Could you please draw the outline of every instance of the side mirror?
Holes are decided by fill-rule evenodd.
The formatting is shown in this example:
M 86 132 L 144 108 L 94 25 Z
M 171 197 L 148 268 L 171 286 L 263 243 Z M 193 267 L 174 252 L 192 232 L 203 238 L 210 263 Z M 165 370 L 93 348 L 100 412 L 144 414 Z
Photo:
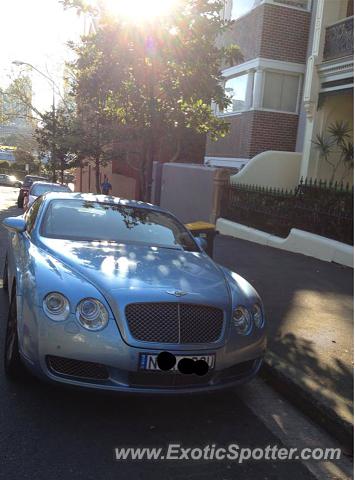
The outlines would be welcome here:
M 4 219 L 2 223 L 5 228 L 11 232 L 16 233 L 21 233 L 25 231 L 27 226 L 26 222 L 23 218 L 19 217 L 9 217 Z
M 206 251 L 207 247 L 207 242 L 205 238 L 199 237 L 194 237 L 195 240 L 199 247 L 204 251 Z

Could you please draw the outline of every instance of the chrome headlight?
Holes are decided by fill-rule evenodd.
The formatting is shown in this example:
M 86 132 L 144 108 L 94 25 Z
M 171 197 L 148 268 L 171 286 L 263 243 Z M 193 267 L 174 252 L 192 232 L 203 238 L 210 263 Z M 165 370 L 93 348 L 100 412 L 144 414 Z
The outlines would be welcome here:
M 44 311 L 49 318 L 55 321 L 61 321 L 65 320 L 68 316 L 70 311 L 70 307 L 68 299 L 60 293 L 56 292 L 51 292 L 46 295 L 43 300 L 43 307 Z
M 252 308 L 252 315 L 254 323 L 257 328 L 259 328 L 263 327 L 264 323 L 264 319 L 262 310 L 259 304 L 254 304 Z
M 99 300 L 92 298 L 85 298 L 78 303 L 76 310 L 76 317 L 81 326 L 89 330 L 94 331 L 101 330 L 107 325 L 108 321 L 108 313 L 105 307 Z
M 246 308 L 242 306 L 239 306 L 234 310 L 233 315 L 233 321 L 238 333 L 244 335 L 248 335 L 250 332 L 252 328 L 252 321 L 251 316 L 249 312 Z

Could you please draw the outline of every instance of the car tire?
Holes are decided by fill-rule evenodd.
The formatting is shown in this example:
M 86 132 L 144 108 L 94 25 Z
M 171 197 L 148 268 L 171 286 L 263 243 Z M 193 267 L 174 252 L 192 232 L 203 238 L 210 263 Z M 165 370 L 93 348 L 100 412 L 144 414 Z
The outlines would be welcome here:
M 4 359 L 4 367 L 7 378 L 14 381 L 22 379 L 25 373 L 25 368 L 21 360 L 19 352 L 19 347 L 17 327 L 17 318 L 16 295 L 15 291 L 10 302 L 5 338 Z
M 8 291 L 8 264 L 7 257 L 5 257 L 5 262 L 3 276 L 3 289 L 6 291 Z

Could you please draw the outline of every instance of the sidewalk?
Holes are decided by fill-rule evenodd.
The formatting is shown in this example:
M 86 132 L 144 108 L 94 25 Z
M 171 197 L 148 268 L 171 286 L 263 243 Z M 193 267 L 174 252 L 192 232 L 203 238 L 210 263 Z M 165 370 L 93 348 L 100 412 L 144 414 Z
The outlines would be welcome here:
M 265 374 L 285 393 L 299 398 L 293 400 L 306 405 L 328 429 L 339 430 L 346 435 L 350 433 L 353 422 L 353 269 L 293 253 L 226 236 L 218 235 L 215 242 L 214 259 L 219 263 L 235 271 L 247 279 L 257 290 L 263 299 L 268 323 L 268 352 L 266 357 Z

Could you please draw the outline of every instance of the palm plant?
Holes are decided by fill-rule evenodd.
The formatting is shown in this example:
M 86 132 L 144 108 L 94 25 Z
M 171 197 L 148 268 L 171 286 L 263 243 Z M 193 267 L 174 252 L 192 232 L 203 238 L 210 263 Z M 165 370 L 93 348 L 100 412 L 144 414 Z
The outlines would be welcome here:
M 354 165 L 353 152 L 354 148 L 353 147 L 353 143 L 349 141 L 350 142 L 345 142 L 341 145 L 343 162 L 345 166 L 346 167 L 343 175 L 341 180 L 343 180 L 347 174 L 348 173 L 353 169 Z
M 344 165 L 345 169 L 341 179 L 343 179 L 350 170 L 353 169 L 353 142 L 349 140 L 352 130 L 348 122 L 342 121 L 335 121 L 327 127 L 326 132 L 319 133 L 312 142 L 316 150 L 319 154 L 321 158 L 325 160 L 330 166 L 332 171 L 330 182 L 334 181 L 337 172 L 340 165 Z

